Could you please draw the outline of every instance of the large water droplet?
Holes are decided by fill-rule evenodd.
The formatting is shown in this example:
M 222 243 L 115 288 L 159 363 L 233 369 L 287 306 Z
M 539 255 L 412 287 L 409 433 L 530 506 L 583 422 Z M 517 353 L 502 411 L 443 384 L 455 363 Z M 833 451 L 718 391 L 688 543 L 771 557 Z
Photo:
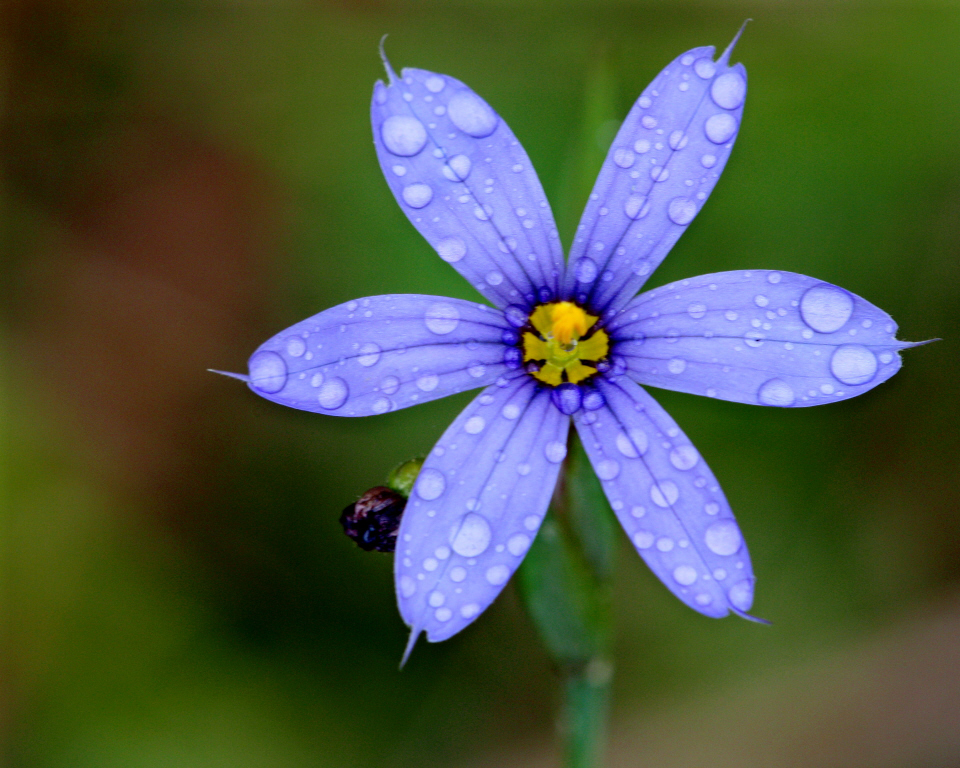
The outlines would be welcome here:
M 401 594 L 404 598 L 410 598 L 416 592 L 416 582 L 409 576 L 402 576 L 399 581 L 399 585 Z
M 684 372 L 687 364 L 685 360 L 681 358 L 674 358 L 669 360 L 667 364 L 668 371 L 672 374 L 677 375 Z
M 686 225 L 690 223 L 696 215 L 697 211 L 697 206 L 695 201 L 685 197 L 676 197 L 668 204 L 668 216 L 675 224 L 682 225 Z
M 510 575 L 509 569 L 504 565 L 496 565 L 488 569 L 485 575 L 487 580 L 491 585 L 498 586 L 506 583 Z
M 318 390 L 317 397 L 319 403 L 321 407 L 327 410 L 335 410 L 341 407 L 347 399 L 349 392 L 347 383 L 342 378 L 334 377 L 324 382 Z
M 387 376 L 381 381 L 380 386 L 381 391 L 388 395 L 392 395 L 399 389 L 400 381 L 396 376 Z
M 803 295 L 800 302 L 800 313 L 804 322 L 815 331 L 822 333 L 829 333 L 837 331 L 847 323 L 853 311 L 854 305 L 852 297 L 844 290 L 835 286 L 824 283 L 810 288 Z
M 366 367 L 370 367 L 376 364 L 380 358 L 381 348 L 375 343 L 369 342 L 360 346 L 359 351 L 359 355 L 357 359 L 360 365 Z
M 381 126 L 381 137 L 387 150 L 398 156 L 414 156 L 422 150 L 427 140 L 426 130 L 422 123 L 414 117 L 406 115 L 394 115 L 387 118 Z
M 516 556 L 520 556 L 524 554 L 529 547 L 531 541 L 529 536 L 521 533 L 511 536 L 507 543 L 507 550 L 512 554 Z
M 851 345 L 842 346 L 835 350 L 831 358 L 830 367 L 832 374 L 841 382 L 848 385 L 860 385 L 871 381 L 875 376 L 878 366 L 878 362 L 872 351 L 861 345 Z
M 648 448 L 648 438 L 644 431 L 638 427 L 633 427 L 626 432 L 620 431 L 616 438 L 616 445 L 621 454 L 629 458 L 638 458 L 639 455 L 645 454 Z
M 560 385 L 552 390 L 551 397 L 553 403 L 560 411 L 566 415 L 572 415 L 578 411 L 582 404 L 582 393 L 579 386 L 568 382 Z
M 557 441 L 549 441 L 544 448 L 544 454 L 547 460 L 553 463 L 559 463 L 563 461 L 566 456 L 567 450 L 566 446 L 564 443 Z
M 575 263 L 575 275 L 577 280 L 582 283 L 587 283 L 592 282 L 596 279 L 598 268 L 596 263 L 588 257 L 582 257 Z
M 731 115 L 727 113 L 721 113 L 712 116 L 706 120 L 704 127 L 706 137 L 713 143 L 718 144 L 722 144 L 728 141 L 736 133 L 738 126 L 737 120 Z
M 460 91 L 451 98 L 447 108 L 448 116 L 457 128 L 476 138 L 483 138 L 493 133 L 498 123 L 498 116 L 480 97 L 469 91 Z
M 728 598 L 731 604 L 740 611 L 747 611 L 751 607 L 753 600 L 754 588 L 751 580 L 743 580 L 733 585 L 728 592 Z
M 669 458 L 672 465 L 676 468 L 684 471 L 692 468 L 699 462 L 699 455 L 694 446 L 688 444 L 678 446 L 671 450 Z
M 624 212 L 629 218 L 635 220 L 643 217 L 648 212 L 649 208 L 647 204 L 647 197 L 639 195 L 631 195 L 624 201 Z
M 699 319 L 705 316 L 707 309 L 706 305 L 700 302 L 694 302 L 689 305 L 687 311 L 691 318 L 695 319 Z
M 426 501 L 431 501 L 436 499 L 445 491 L 445 476 L 439 471 L 429 467 L 428 469 L 422 470 L 417 479 L 416 486 L 416 490 L 419 497 Z
M 707 546 L 713 553 L 723 556 L 731 555 L 738 551 L 742 544 L 741 534 L 735 521 L 731 519 L 717 521 L 708 527 L 704 535 L 704 539 Z
M 454 263 L 460 261 L 466 253 L 466 246 L 463 240 L 455 237 L 449 237 L 441 240 L 437 243 L 436 248 L 441 258 L 449 263 Z
M 504 310 L 504 314 L 507 321 L 515 328 L 521 328 L 527 324 L 528 316 L 528 312 L 523 308 L 517 305 L 513 304 L 507 306 Z
M 697 573 L 696 569 L 689 565 L 682 565 L 675 568 L 673 572 L 673 577 L 676 582 L 683 586 L 689 586 L 696 582 L 697 578 Z
M 445 177 L 452 181 L 463 181 L 468 177 L 472 165 L 470 159 L 466 155 L 460 154 L 449 159 L 442 169 Z
M 392 403 L 387 397 L 378 397 L 371 405 L 371 411 L 375 414 L 380 414 L 388 412 L 392 409 Z
M 433 93 L 439 93 L 445 86 L 445 82 L 443 78 L 436 75 L 432 75 L 425 80 L 424 84 L 429 91 Z
M 460 320 L 460 316 L 456 307 L 450 304 L 437 302 L 431 305 L 425 313 L 425 323 L 428 329 L 432 332 L 439 335 L 445 335 L 454 331 L 457 327 Z
M 648 531 L 640 530 L 633 535 L 633 542 L 638 549 L 648 549 L 653 546 L 655 538 L 654 534 Z
M 710 91 L 712 100 L 720 107 L 726 109 L 735 109 L 743 103 L 746 91 L 746 83 L 743 77 L 737 72 L 728 72 L 717 78 L 713 83 Z
M 480 515 L 475 513 L 469 513 L 461 520 L 460 525 L 451 531 L 451 546 L 454 552 L 464 557 L 474 557 L 483 553 L 489 546 L 492 533 L 488 521 Z
M 414 183 L 404 187 L 402 191 L 402 197 L 405 203 L 411 207 L 417 209 L 423 208 L 431 202 L 433 195 L 433 191 L 427 184 L 419 183 Z
M 485 428 L 485 420 L 479 416 L 474 416 L 468 419 L 464 425 L 464 431 L 470 434 L 478 434 Z
M 683 149 L 688 143 L 688 138 L 681 130 L 675 130 L 669 135 L 668 142 L 670 147 L 675 150 Z
M 602 480 L 611 480 L 617 477 L 620 471 L 620 466 L 617 461 L 609 459 L 599 461 L 594 469 L 598 477 Z
M 299 357 L 303 355 L 306 350 L 306 344 L 303 338 L 298 336 L 294 336 L 287 339 L 286 346 L 287 353 L 292 357 Z
M 709 58 L 704 57 L 696 60 L 694 64 L 694 70 L 699 77 L 703 79 L 709 79 L 713 77 L 716 71 L 716 67 L 713 61 Z
M 631 167 L 635 161 L 635 153 L 629 148 L 622 147 L 615 150 L 613 157 L 615 164 L 624 169 Z
M 767 381 L 761 386 L 758 392 L 758 399 L 761 404 L 771 406 L 788 407 L 793 405 L 795 401 L 795 393 L 789 384 L 781 379 L 775 378 Z
M 259 351 L 251 357 L 248 365 L 250 385 L 256 390 L 269 394 L 279 392 L 285 386 L 287 379 L 287 368 L 283 359 L 279 354 L 269 351 Z
M 437 375 L 431 374 L 426 374 L 419 377 L 416 381 L 417 388 L 424 392 L 429 392 L 435 390 L 439 383 L 439 379 Z
M 679 490 L 676 484 L 668 480 L 656 482 L 651 486 L 650 493 L 651 499 L 657 506 L 664 507 L 668 507 L 675 503 L 679 497 Z

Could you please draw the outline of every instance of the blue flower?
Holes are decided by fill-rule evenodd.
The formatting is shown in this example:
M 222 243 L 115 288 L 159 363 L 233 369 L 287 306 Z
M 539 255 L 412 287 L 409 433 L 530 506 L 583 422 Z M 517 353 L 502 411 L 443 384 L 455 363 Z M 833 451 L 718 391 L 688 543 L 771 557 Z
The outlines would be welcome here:
M 895 324 L 886 313 L 842 288 L 794 273 L 763 270 L 725 272 L 692 278 L 636 295 L 699 211 L 720 176 L 739 130 L 746 91 L 746 69 L 728 62 L 735 40 L 716 62 L 713 47 L 695 48 L 670 63 L 637 100 L 616 136 L 586 207 L 566 265 L 549 205 L 526 153 L 502 118 L 470 88 L 448 76 L 411 68 L 376 84 L 371 108 L 375 147 L 384 175 L 402 209 L 428 242 L 493 305 L 425 295 L 388 295 L 356 299 L 298 323 L 263 344 L 249 361 L 249 385 L 257 394 L 291 407 L 343 417 L 379 414 L 474 388 L 484 389 L 448 428 L 426 459 L 401 522 L 394 560 L 399 609 L 413 636 L 440 642 L 463 629 L 490 605 L 516 570 L 540 527 L 567 450 L 571 417 L 613 509 L 639 555 L 680 600 L 706 616 L 744 615 L 753 601 L 754 577 L 744 540 L 719 484 L 693 444 L 640 384 L 758 405 L 802 408 L 857 396 L 892 376 L 901 365 Z

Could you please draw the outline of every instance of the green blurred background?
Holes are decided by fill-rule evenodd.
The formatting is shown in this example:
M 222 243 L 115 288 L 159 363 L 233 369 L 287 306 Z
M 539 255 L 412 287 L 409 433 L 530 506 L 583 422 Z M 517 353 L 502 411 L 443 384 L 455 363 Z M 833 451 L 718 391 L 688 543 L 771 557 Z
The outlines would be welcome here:
M 241 370 L 258 343 L 295 321 L 351 298 L 393 291 L 476 297 L 407 223 L 379 174 L 367 121 L 371 87 L 382 74 L 376 44 L 385 32 L 392 63 L 446 72 L 469 83 L 507 119 L 535 163 L 567 244 L 614 129 L 641 90 L 668 61 L 695 45 L 725 46 L 745 17 L 753 17 L 735 55 L 751 73 L 747 113 L 736 149 L 711 200 L 647 287 L 707 272 L 754 267 L 797 271 L 840 284 L 893 314 L 906 340 L 945 339 L 907 353 L 901 374 L 858 400 L 812 409 L 764 409 L 655 390 L 719 477 L 749 542 L 759 580 L 755 610 L 774 625 L 702 618 L 670 596 L 623 541 L 618 572 L 612 765 L 699 768 L 734 766 L 960 766 L 960 365 L 960 6 L 952 2 L 721 2 L 345 0 L 213 2 L 9 1 L 2 6 L 0 399 L 3 614 L 0 648 L 2 760 L 14 768 L 472 766 L 556 765 L 557 682 L 511 587 L 472 627 L 443 645 L 421 644 L 402 673 L 396 667 L 407 635 L 394 605 L 390 557 L 362 552 L 340 533 L 339 510 L 403 459 L 428 450 L 469 394 L 370 419 L 336 419 L 283 409 L 204 369 Z

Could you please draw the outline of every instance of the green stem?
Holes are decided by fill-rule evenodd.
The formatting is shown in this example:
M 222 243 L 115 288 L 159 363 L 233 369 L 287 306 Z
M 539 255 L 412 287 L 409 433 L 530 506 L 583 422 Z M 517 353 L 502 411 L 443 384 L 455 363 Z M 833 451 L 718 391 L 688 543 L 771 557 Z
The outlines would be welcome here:
M 598 656 L 593 659 L 579 671 L 568 673 L 565 682 L 564 724 L 566 747 L 565 761 L 568 768 L 599 768 L 602 764 L 602 756 L 605 748 L 610 689 L 613 668 L 609 662 Z

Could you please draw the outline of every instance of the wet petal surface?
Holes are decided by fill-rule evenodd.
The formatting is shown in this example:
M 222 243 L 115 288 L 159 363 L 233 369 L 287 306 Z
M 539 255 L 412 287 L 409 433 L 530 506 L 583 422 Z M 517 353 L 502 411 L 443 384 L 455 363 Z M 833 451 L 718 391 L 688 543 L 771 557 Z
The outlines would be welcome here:
M 377 83 L 371 108 L 375 146 L 385 178 L 405 214 L 445 261 L 459 271 L 478 291 L 499 307 L 516 304 L 528 309 L 536 302 L 557 298 L 563 266 L 563 256 L 552 213 L 529 158 L 504 121 L 479 96 L 455 78 L 417 69 L 405 69 L 401 77 L 388 85 Z
M 647 392 L 625 376 L 600 381 L 597 385 L 607 404 L 596 412 L 580 412 L 573 418 L 581 440 L 617 517 L 635 548 L 657 577 L 683 602 L 703 614 L 717 618 L 725 616 L 731 609 L 745 613 L 752 604 L 754 578 L 747 549 L 726 499 L 710 469 L 673 420 Z
M 609 316 L 628 301 L 656 268 L 705 203 L 727 161 L 739 128 L 746 91 L 746 72 L 742 65 L 728 66 L 727 50 L 717 63 L 713 61 L 714 47 L 703 47 L 685 53 L 665 68 L 642 94 L 623 123 L 611 147 L 584 212 L 572 246 L 564 288 L 567 296 Z
M 836 286 L 795 273 L 763 270 L 711 274 L 681 281 L 637 296 L 609 326 L 617 354 L 623 357 L 634 379 L 643 384 L 745 403 L 785 407 L 811 406 L 854 397 L 889 379 L 901 366 L 899 351 L 913 344 L 895 339 L 897 326 L 889 315 L 858 296 Z
M 249 359 L 249 386 L 259 395 L 289 407 L 339 416 L 363 416 L 379 414 L 493 383 L 501 375 L 517 375 L 504 364 L 503 333 L 511 330 L 502 313 L 485 305 L 442 297 L 419 295 L 384 295 L 359 299 L 336 306 L 286 329 L 263 344 Z
M 416 636 L 424 629 L 430 641 L 444 640 L 467 626 L 494 600 L 519 565 L 541 524 L 564 457 L 569 420 L 553 406 L 548 393 L 526 376 L 503 386 L 490 386 L 459 415 L 427 457 L 410 498 L 399 529 L 395 562 L 396 587 L 401 614 Z

